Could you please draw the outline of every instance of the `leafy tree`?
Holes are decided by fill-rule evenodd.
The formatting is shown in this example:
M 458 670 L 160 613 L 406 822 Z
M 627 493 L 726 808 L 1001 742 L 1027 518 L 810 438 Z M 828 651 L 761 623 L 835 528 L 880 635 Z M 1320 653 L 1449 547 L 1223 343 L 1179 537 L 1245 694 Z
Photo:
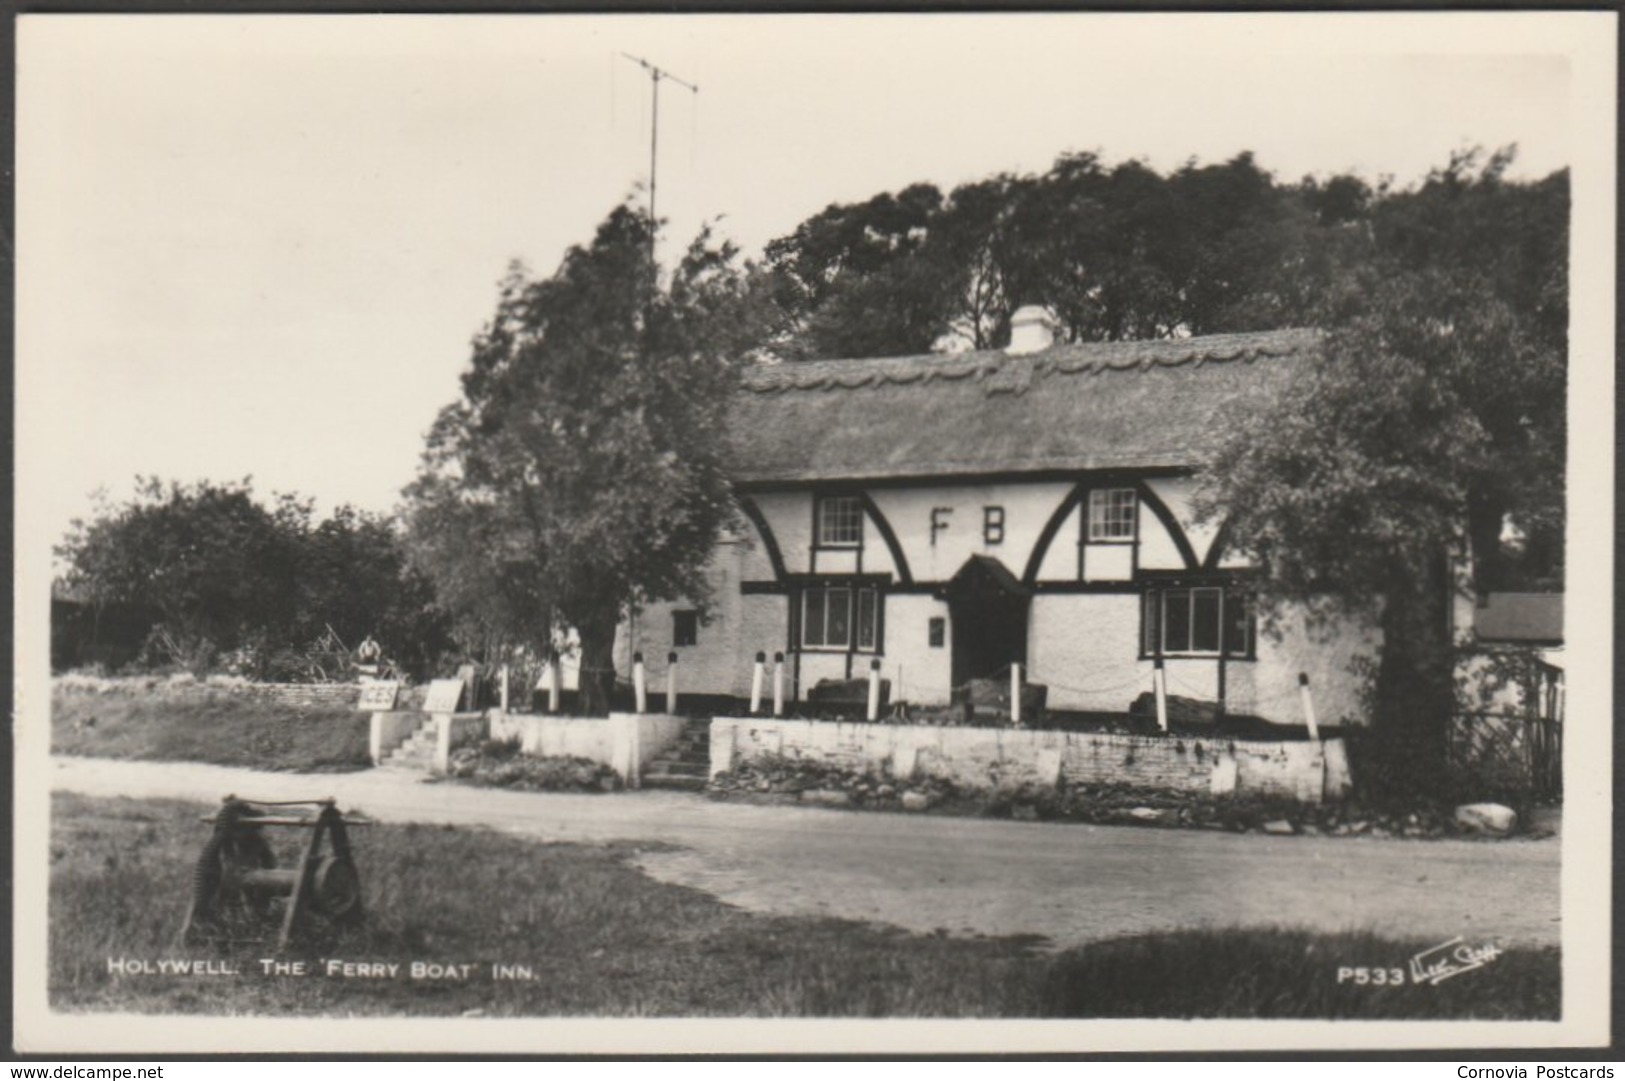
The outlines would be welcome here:
M 1137 160 L 1109 166 L 1093 152 L 1063 154 L 1041 175 L 1001 174 L 961 185 L 945 197 L 932 185 L 918 184 L 857 203 L 831 205 L 767 247 L 784 325 L 779 350 L 793 359 L 921 353 L 957 338 L 975 349 L 995 347 L 1007 339 L 1011 311 L 1023 304 L 1043 304 L 1055 312 L 1065 341 L 1139 339 L 1302 324 L 1321 301 L 1346 249 L 1368 243 L 1372 193 L 1361 179 L 1346 176 L 1281 186 L 1246 153 L 1214 166 L 1187 165 L 1166 176 Z
M 77 521 L 57 554 L 67 564 L 66 585 L 95 605 L 118 604 L 158 612 L 170 636 L 194 667 L 207 668 L 218 651 L 236 646 L 256 627 L 286 628 L 292 623 L 295 570 L 299 553 L 274 516 L 254 501 L 248 479 L 238 484 L 165 484 L 156 478 L 138 478 L 136 494 L 120 507 L 102 507 L 94 521 Z
M 928 351 L 945 326 L 952 278 L 950 267 L 939 260 L 929 238 L 944 203 L 940 191 L 932 185 L 917 183 L 895 194 L 885 193 L 858 204 L 834 204 L 800 224 L 793 234 L 770 242 L 766 249 L 767 262 L 775 277 L 777 302 L 788 318 L 780 349 L 794 358 L 896 355 Z
M 416 676 L 424 674 L 449 644 L 444 614 L 437 608 L 428 582 L 407 567 L 399 534 L 392 520 L 344 507 L 315 524 L 312 501 L 281 493 L 268 509 L 256 500 L 249 481 L 222 485 L 204 481 L 189 485 L 138 477 L 135 496 L 121 506 L 102 505 L 90 522 L 78 522 L 57 552 L 66 565 L 63 583 L 68 593 L 91 606 L 91 627 L 64 632 L 95 635 L 98 612 L 111 610 L 119 616 L 115 632 L 136 637 L 122 646 L 132 649 L 156 622 L 179 659 L 201 673 L 213 667 L 221 654 L 239 650 L 247 671 L 263 678 L 287 678 L 299 671 L 300 651 L 330 630 L 351 647 L 367 634 L 378 635 L 392 658 Z
M 434 582 L 442 604 L 490 641 L 546 653 L 566 626 L 578 631 L 582 647 L 584 708 L 597 714 L 606 710 L 615 631 L 622 613 L 644 601 L 705 594 L 704 568 L 719 529 L 732 512 L 725 471 L 725 409 L 736 378 L 733 359 L 746 351 L 761 328 L 755 290 L 761 282 L 738 266 L 731 246 L 713 246 L 707 232 L 695 240 L 666 284 L 658 285 L 649 254 L 653 223 L 640 211 L 623 204 L 602 221 L 590 243 L 572 248 L 551 278 L 530 281 L 517 265 L 502 283 L 495 316 L 475 341 L 461 400 L 442 411 L 431 431 L 419 476 L 406 492 L 408 533 L 413 562 Z
M 338 507 L 328 518 L 311 527 L 306 504 L 303 527 L 298 529 L 300 552 L 297 578 L 298 618 L 291 640 L 310 643 L 330 630 L 351 650 L 369 634 L 379 641 L 387 658 L 415 677 L 427 676 L 452 645 L 447 615 L 438 607 L 430 581 L 409 565 L 398 522 L 387 516 L 368 513 L 346 505 Z
M 1565 448 L 1567 175 L 1525 185 L 1505 180 L 1510 154 L 1459 155 L 1414 191 L 1392 194 L 1373 210 L 1373 247 L 1365 259 L 1342 270 L 1322 304 L 1323 353 L 1267 416 L 1231 417 L 1232 438 L 1205 472 L 1200 507 L 1208 517 L 1224 517 L 1232 543 L 1254 555 L 1262 568 L 1261 595 L 1274 612 L 1290 601 L 1317 613 L 1356 611 L 1377 616 L 1384 635 L 1373 681 L 1374 720 L 1385 760 L 1384 779 L 1400 787 L 1424 788 L 1443 765 L 1446 727 L 1453 705 L 1453 647 L 1446 619 L 1460 559 L 1468 556 L 1480 587 L 1504 581 L 1500 536 L 1508 520 L 1555 549 L 1562 532 Z

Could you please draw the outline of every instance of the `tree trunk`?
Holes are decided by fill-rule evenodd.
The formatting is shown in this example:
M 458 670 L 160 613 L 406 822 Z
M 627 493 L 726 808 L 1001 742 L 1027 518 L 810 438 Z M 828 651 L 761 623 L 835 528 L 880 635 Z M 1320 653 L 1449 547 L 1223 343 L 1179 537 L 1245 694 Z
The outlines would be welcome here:
M 1441 553 L 1417 567 L 1411 567 L 1391 576 L 1382 617 L 1383 644 L 1376 678 L 1374 732 L 1378 751 L 1373 757 L 1380 775 L 1371 779 L 1377 791 L 1406 796 L 1438 793 L 1445 768 L 1448 727 L 1454 706 L 1453 647 L 1449 624 L 1451 589 L 1446 558 Z
M 613 687 L 614 671 L 614 642 L 618 621 L 614 613 L 598 614 L 579 623 L 576 628 L 581 644 L 581 667 L 579 681 L 582 714 L 586 716 L 607 716 L 610 708 L 610 694 Z
M 1474 588 L 1480 595 L 1503 587 L 1503 559 L 1500 539 L 1505 511 L 1502 501 L 1491 496 L 1476 494 L 1468 497 L 1468 530 L 1471 547 Z

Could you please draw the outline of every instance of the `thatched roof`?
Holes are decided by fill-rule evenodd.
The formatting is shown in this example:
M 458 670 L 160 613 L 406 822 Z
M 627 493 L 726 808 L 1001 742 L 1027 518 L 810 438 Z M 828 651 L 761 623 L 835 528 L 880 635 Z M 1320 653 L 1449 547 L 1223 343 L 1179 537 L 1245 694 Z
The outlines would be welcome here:
M 737 441 L 736 478 L 744 483 L 837 481 L 1090 469 L 1199 466 L 1221 436 L 1219 416 L 1232 402 L 1266 408 L 1291 374 L 1291 359 L 1312 354 L 1319 336 L 1307 329 L 1181 339 L 1064 345 L 1017 357 L 999 351 L 757 365 L 746 373 L 731 424 Z

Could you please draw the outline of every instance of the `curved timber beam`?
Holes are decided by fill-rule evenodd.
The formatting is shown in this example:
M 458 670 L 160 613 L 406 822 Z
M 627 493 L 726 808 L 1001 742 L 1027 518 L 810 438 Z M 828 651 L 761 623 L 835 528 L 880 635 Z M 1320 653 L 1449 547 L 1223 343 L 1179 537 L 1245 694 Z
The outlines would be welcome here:
M 1144 505 L 1148 507 L 1163 526 L 1178 550 L 1187 570 L 1199 570 L 1202 564 L 1197 559 L 1190 541 L 1172 513 L 1163 501 L 1143 482 L 1137 482 L 1135 486 Z
M 860 494 L 861 504 L 865 512 L 874 523 L 890 554 L 900 584 L 906 585 L 912 583 L 912 579 L 905 556 L 897 537 L 889 522 L 874 503 L 866 491 Z
M 750 496 L 741 494 L 736 497 L 742 511 L 752 524 L 761 538 L 772 568 L 776 582 L 784 582 L 787 577 L 787 570 L 775 536 L 764 515 Z
M 1218 569 L 1220 561 L 1227 553 L 1230 539 L 1230 524 L 1228 518 L 1220 524 L 1215 534 L 1203 563 L 1203 569 L 1209 570 Z
M 1078 506 L 1088 488 L 1087 483 L 1081 482 L 1074 486 L 1046 523 L 1039 536 L 1022 575 L 1022 584 L 1029 587 L 1035 584 L 1043 562 L 1055 536 L 1072 510 Z

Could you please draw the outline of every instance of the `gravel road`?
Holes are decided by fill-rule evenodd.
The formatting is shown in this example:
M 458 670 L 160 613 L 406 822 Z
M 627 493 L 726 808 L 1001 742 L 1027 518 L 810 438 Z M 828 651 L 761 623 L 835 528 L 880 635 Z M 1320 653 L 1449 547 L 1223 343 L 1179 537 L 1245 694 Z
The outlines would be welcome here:
M 1396 936 L 1493 938 L 1509 943 L 1556 944 L 1560 938 L 1557 840 L 1484 842 L 1244 835 L 1165 829 L 1053 824 L 719 803 L 688 793 L 647 791 L 600 796 L 509 792 L 422 781 L 409 774 L 379 770 L 350 774 L 280 774 L 187 763 L 149 763 L 58 756 L 51 760 L 52 788 L 91 795 L 216 800 L 229 792 L 250 799 L 333 798 L 383 821 L 483 826 L 552 841 L 642 841 L 675 847 L 642 853 L 637 862 L 657 879 L 698 888 L 744 908 L 765 913 L 826 915 L 882 922 L 921 932 L 994 935 L 1037 934 L 1063 947 L 1119 934 L 1189 926 L 1282 925 L 1331 930 L 1362 928 Z

